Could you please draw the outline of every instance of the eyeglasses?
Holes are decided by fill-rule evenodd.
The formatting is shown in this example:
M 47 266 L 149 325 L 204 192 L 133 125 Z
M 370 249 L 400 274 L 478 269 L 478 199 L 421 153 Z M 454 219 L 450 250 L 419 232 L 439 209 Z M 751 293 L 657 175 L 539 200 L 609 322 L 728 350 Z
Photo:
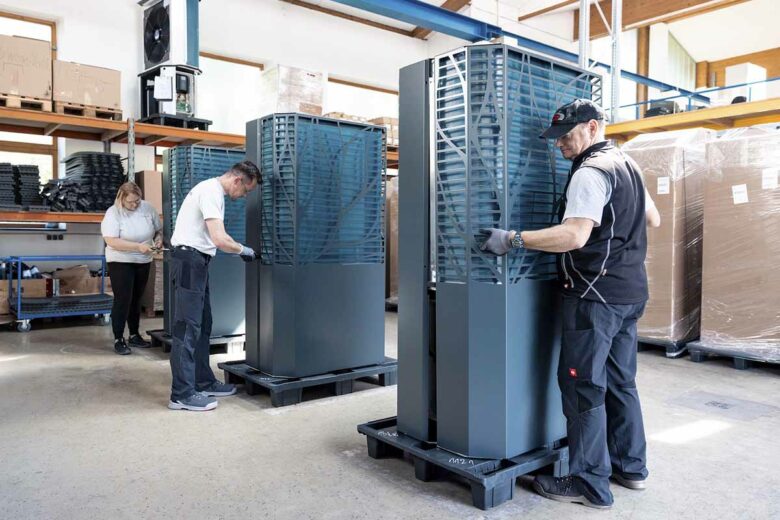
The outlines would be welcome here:
M 131 205 L 136 205 L 140 203 L 141 201 L 141 199 L 139 198 L 137 199 L 132 199 L 134 200 L 128 199 L 126 199 L 125 202 L 126 204 Z

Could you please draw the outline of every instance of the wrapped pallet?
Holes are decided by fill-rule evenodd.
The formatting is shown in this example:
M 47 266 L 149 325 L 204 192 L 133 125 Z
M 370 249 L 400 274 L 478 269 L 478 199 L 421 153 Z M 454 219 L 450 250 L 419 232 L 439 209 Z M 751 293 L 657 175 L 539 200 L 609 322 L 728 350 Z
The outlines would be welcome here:
M 642 170 L 647 188 L 661 216 L 661 225 L 657 228 L 648 228 L 648 245 L 646 265 L 650 296 L 644 315 L 638 324 L 638 335 L 642 341 L 664 345 L 670 353 L 678 352 L 687 342 L 699 337 L 701 290 L 703 200 L 703 187 L 706 175 L 705 143 L 715 136 L 711 130 L 693 129 L 678 131 L 640 135 L 625 145 L 622 150 L 633 158 Z
M 701 340 L 698 345 L 705 351 L 745 359 L 780 362 L 780 270 L 776 267 L 780 256 L 780 189 L 777 182 L 780 169 L 780 131 L 754 128 L 730 131 L 707 145 L 708 172 L 704 200 L 704 237 Z
M 260 113 L 264 115 L 274 112 L 296 112 L 320 116 L 322 112 L 327 75 L 320 72 L 314 72 L 286 66 L 280 65 L 262 72 L 260 96 L 262 100 L 260 109 Z

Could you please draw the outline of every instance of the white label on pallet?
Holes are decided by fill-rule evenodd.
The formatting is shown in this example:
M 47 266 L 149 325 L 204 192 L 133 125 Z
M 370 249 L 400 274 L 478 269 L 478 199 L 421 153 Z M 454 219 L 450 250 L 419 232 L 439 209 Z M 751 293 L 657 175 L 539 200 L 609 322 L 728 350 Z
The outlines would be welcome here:
M 663 177 L 657 177 L 657 194 L 660 195 L 670 194 L 670 177 L 667 176 Z
M 738 204 L 749 203 L 747 188 L 747 184 L 741 184 L 739 185 L 733 185 L 732 188 L 733 204 Z
M 762 173 L 762 189 L 765 190 L 770 189 L 768 190 L 774 189 L 778 187 L 778 178 L 780 173 L 780 169 L 774 168 L 770 169 L 764 169 Z

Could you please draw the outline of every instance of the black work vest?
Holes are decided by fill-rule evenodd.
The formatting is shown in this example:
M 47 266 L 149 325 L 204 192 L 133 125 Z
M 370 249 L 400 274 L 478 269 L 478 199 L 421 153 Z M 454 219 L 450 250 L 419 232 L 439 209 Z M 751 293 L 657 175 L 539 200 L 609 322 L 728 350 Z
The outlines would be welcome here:
M 582 248 L 564 253 L 559 258 L 559 274 L 562 280 L 564 296 L 574 297 L 611 304 L 631 304 L 648 300 L 647 274 L 644 265 L 647 247 L 644 186 L 639 169 L 635 162 L 609 143 L 605 141 L 591 146 L 574 159 L 565 190 L 560 210 L 561 221 L 566 208 L 566 195 L 573 175 L 582 167 L 595 168 L 603 173 L 611 186 L 611 195 L 603 210 L 600 226 L 594 227 L 586 244 Z

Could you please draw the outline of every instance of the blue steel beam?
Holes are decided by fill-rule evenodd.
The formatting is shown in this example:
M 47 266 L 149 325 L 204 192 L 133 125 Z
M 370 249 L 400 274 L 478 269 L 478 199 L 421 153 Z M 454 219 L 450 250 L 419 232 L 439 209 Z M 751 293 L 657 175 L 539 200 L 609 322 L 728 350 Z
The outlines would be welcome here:
M 487 40 L 500 36 L 506 36 L 516 39 L 521 47 L 569 62 L 578 63 L 578 55 L 504 30 L 498 27 L 446 9 L 417 0 L 333 0 L 333 1 L 407 23 L 426 28 L 472 42 Z M 709 98 L 686 89 L 631 72 L 622 70 L 620 77 L 664 91 L 675 90 L 698 101 L 709 102 Z M 595 61 L 595 65 L 611 70 L 611 65 Z
M 333 0 L 339 3 L 347 5 L 400 21 L 454 36 L 472 42 L 487 40 L 500 36 L 502 32 L 501 28 L 446 9 L 417 0 Z

